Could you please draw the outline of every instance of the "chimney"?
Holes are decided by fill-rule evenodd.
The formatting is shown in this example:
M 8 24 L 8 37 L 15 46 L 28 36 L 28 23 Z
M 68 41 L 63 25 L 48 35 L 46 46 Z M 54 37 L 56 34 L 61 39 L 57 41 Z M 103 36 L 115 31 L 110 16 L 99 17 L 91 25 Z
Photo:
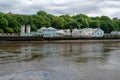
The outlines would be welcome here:
M 21 28 L 21 33 L 25 33 L 25 25 L 22 25 Z
M 26 33 L 30 33 L 30 25 L 27 25 L 26 28 Z

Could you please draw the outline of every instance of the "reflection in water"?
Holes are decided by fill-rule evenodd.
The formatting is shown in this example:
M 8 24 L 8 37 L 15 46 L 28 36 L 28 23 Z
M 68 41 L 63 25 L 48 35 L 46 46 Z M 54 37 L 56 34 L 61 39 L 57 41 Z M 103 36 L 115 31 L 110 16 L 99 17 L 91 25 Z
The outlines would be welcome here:
M 19 63 L 21 61 L 26 61 L 27 62 L 35 60 L 39 60 L 45 57 L 45 56 L 46 55 L 42 54 L 37 53 L 39 54 L 34 53 L 32 54 L 30 55 L 32 56 L 27 56 L 27 57 L 19 61 L 18 59 Z
M 81 43 L 78 42 L 74 43 L 33 43 L 35 44 L 29 43 L 21 43 L 23 44 L 18 43 L 14 44 L 10 43 L 0 43 L 3 45 L 0 45 L 0 80 L 5 80 L 6 78 L 4 77 L 9 76 L 7 80 L 13 79 L 17 80 L 23 80 L 25 75 L 29 75 L 29 71 L 30 72 L 32 77 L 31 76 L 30 80 L 35 80 L 37 75 L 32 75 L 37 73 L 33 71 L 36 71 L 41 72 L 41 71 L 45 72 L 44 71 L 49 73 L 52 74 L 52 79 L 47 79 L 50 80 L 119 80 L 120 66 L 120 59 L 119 61 L 120 53 L 120 43 Z M 37 80 L 41 80 L 41 76 L 42 77 L 41 75 Z M 20 76 L 19 79 L 17 79 L 17 76 Z M 16 75 L 16 76 L 12 76 L 12 75 L 13 75 L 16 74 Z M 95 74 L 100 74 L 98 75 Z M 106 76 L 111 76 L 109 77 Z
M 67 45 L 65 49 L 67 52 L 68 50 L 68 52 L 61 54 L 65 57 L 71 57 L 72 60 L 76 62 L 88 63 L 86 62 L 93 60 L 98 60 L 103 62 L 104 60 L 105 62 L 106 57 L 110 55 L 105 53 L 111 51 L 109 50 L 106 51 L 106 49 L 104 49 L 104 44 L 102 43 L 91 43 L 93 44 L 89 43 L 80 43 L 82 44 L 75 43 L 77 44 L 73 43 L 75 44 L 72 43 L 68 45 Z M 71 45 L 72 47 L 73 48 L 70 47 Z
M 76 62 L 85 62 L 85 63 L 92 59 L 95 60 L 101 60 L 101 61 L 106 59 L 106 57 L 110 55 L 105 52 L 109 52 L 110 50 L 105 47 L 104 49 L 104 44 L 102 43 L 68 43 L 62 44 L 48 43 L 45 43 L 41 44 L 17 44 L 11 45 L 3 44 L 3 46 L 0 46 L 1 55 L 0 58 L 1 62 L 0 63 L 11 62 L 14 61 L 12 62 L 31 61 L 38 59 L 39 60 L 43 58 L 45 58 L 45 56 L 47 56 L 51 54 L 51 55 L 54 54 L 59 54 L 65 57 L 69 57 L 71 59 Z

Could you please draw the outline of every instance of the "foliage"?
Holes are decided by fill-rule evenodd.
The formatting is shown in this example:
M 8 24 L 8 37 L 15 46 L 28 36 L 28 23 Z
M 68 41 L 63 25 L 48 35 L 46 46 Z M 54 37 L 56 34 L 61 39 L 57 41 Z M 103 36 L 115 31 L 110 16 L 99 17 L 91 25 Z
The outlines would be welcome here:
M 100 26 L 100 22 L 97 20 L 90 20 L 89 25 L 91 28 L 99 28 Z
M 0 29 L 0 33 L 3 33 L 3 31 L 4 30 Z
M 0 17 L 0 28 L 4 30 L 6 28 L 4 27 L 8 27 L 8 22 L 4 17 Z
M 9 33 L 13 33 L 13 29 L 11 28 L 6 28 L 6 31 Z
M 49 27 L 51 26 L 58 29 L 70 29 L 72 30 L 74 28 L 79 28 L 77 29 L 84 28 L 100 28 L 104 30 L 106 34 L 107 33 L 110 33 L 112 31 L 119 31 L 120 29 L 120 20 L 118 19 L 112 19 L 107 16 L 102 16 L 90 17 L 84 14 L 79 14 L 71 16 L 69 15 L 65 15 L 55 16 L 44 11 L 38 11 L 37 14 L 31 15 L 25 15 L 15 14 L 9 13 L 7 14 L 0 12 L 0 32 L 11 33 L 19 33 L 20 31 L 20 26 L 22 25 L 26 25 L 30 24 L 31 26 L 31 30 L 34 31 L 35 31 L 40 28 L 44 26 L 45 27 Z
M 36 25 L 35 24 L 31 24 L 31 29 L 32 31 L 36 31 L 37 29 Z

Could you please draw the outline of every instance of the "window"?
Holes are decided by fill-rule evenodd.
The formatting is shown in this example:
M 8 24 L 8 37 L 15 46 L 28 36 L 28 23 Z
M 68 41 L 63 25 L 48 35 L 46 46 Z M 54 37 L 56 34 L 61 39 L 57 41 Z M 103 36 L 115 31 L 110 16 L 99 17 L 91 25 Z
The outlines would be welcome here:
M 99 33 L 96 34 L 99 35 Z

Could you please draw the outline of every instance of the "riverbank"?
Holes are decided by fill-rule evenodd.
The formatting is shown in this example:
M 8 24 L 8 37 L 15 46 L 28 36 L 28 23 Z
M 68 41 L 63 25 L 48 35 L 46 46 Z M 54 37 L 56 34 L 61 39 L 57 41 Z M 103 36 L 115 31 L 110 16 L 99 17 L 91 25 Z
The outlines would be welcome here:
M 55 42 L 62 42 L 60 43 L 65 42 L 67 43 L 68 42 L 120 42 L 120 38 L 106 38 L 98 37 L 94 38 L 88 37 L 71 37 L 73 38 L 67 37 L 49 37 L 45 38 L 36 36 L 38 37 L 33 36 L 35 37 L 31 37 L 27 36 L 29 37 L 17 36 L 0 36 L 0 42 L 19 42 L 17 43 L 22 42 L 30 42 L 34 43 L 38 42 L 36 43 L 41 42 L 39 43 L 44 42 L 49 42 L 47 43 L 51 42 L 55 43 L 53 42 L 57 43 Z
M 37 44 L 50 43 L 58 43 L 62 44 L 67 43 L 100 43 L 100 42 L 104 43 L 108 43 L 115 42 L 113 43 L 120 42 L 120 39 L 115 39 L 117 40 L 114 39 L 112 40 L 61 40 L 47 41 L 0 41 L 1 45 L 3 43 L 10 43 L 17 44 L 15 43 L 20 44 L 22 43 L 27 44 L 32 43 Z

